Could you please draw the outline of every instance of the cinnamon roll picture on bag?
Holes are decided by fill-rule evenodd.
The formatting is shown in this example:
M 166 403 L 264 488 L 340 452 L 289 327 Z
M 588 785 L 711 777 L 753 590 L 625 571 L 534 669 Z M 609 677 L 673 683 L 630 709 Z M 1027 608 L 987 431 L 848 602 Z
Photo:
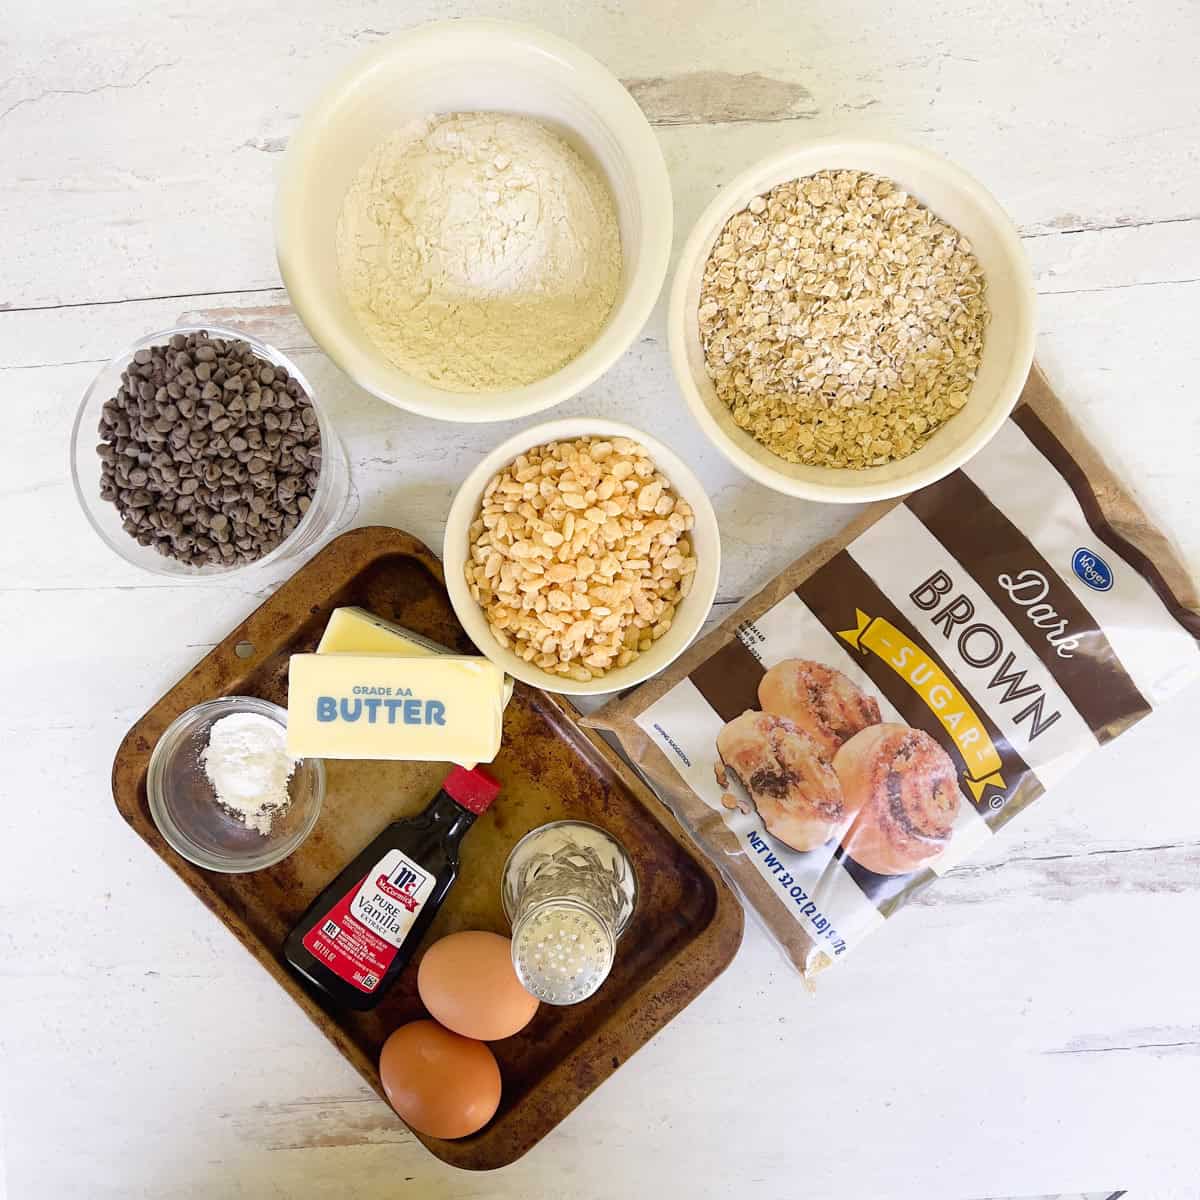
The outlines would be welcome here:
M 947 752 L 927 733 L 904 725 L 887 723 L 866 728 L 848 740 L 836 753 L 832 765 L 840 782 L 846 805 L 857 814 L 841 843 L 847 853 L 857 863 L 875 874 L 893 876 L 914 872 L 941 854 L 950 841 L 960 801 L 956 769 Z
M 786 659 L 766 670 L 758 686 L 758 699 L 763 710 L 789 719 L 814 742 L 824 758 L 831 761 L 841 745 L 858 732 L 882 721 L 878 702 L 859 688 L 843 673 L 822 663 L 801 659 Z
M 844 802 L 842 787 L 829 761 L 819 751 L 817 744 L 790 719 L 763 712 L 747 711 L 725 725 L 717 739 L 717 751 L 725 768 L 748 792 L 769 834 L 796 851 L 811 851 L 824 844 L 843 828 L 853 814 Z

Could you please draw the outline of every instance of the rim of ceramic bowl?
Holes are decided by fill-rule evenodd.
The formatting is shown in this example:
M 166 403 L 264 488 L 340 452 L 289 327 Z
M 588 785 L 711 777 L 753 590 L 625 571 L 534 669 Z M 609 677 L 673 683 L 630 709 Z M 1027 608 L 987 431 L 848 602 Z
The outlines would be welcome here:
M 542 412 L 578 394 L 611 368 L 643 329 L 663 287 L 672 248 L 673 204 L 670 180 L 662 150 L 643 111 L 620 81 L 601 62 L 570 42 L 525 23 L 483 19 L 430 22 L 390 36 L 352 62 L 320 94 L 289 141 L 278 184 L 274 212 L 276 256 L 282 278 L 294 308 L 319 347 L 358 385 L 396 408 L 452 423 L 476 423 L 511 420 Z M 550 376 L 521 387 L 492 392 L 463 392 L 433 388 L 360 348 L 344 332 L 298 248 L 304 246 L 300 214 L 305 173 L 315 156 L 333 111 L 361 78 L 394 55 L 411 56 L 448 47 L 484 48 L 502 57 L 507 47 L 557 60 L 569 68 L 577 92 L 594 100 L 635 167 L 632 177 L 642 215 L 642 242 L 636 262 L 624 261 L 628 283 L 597 337 L 581 353 Z M 384 386 L 384 374 L 395 373 L 392 387 Z
M 668 306 L 668 342 L 672 370 L 691 412 L 710 441 L 744 474 L 771 489 L 793 497 L 828 503 L 849 504 L 896 498 L 935 482 L 963 465 L 989 442 L 1015 407 L 1032 365 L 1035 346 L 1035 294 L 1032 273 L 1015 225 L 994 197 L 968 172 L 933 152 L 902 141 L 830 137 L 795 143 L 755 162 L 723 186 L 692 227 L 677 264 Z M 759 461 L 738 444 L 713 416 L 693 376 L 687 353 L 687 330 L 696 313 L 688 311 L 687 291 L 699 259 L 707 255 L 729 216 L 735 199 L 745 202 L 785 178 L 806 176 L 822 169 L 820 158 L 836 155 L 868 155 L 880 152 L 909 161 L 916 171 L 939 176 L 968 198 L 995 232 L 1016 280 L 1015 345 L 996 400 L 971 436 L 952 452 L 894 480 L 835 486 L 794 478 Z M 795 175 L 787 174 L 797 164 Z
M 713 507 L 701 483 L 683 460 L 657 438 L 621 421 L 571 416 L 532 426 L 509 438 L 484 457 L 461 484 L 454 497 L 446 521 L 443 548 L 443 569 L 451 604 L 460 623 L 479 651 L 515 678 L 538 689 L 565 695 L 598 695 L 629 688 L 664 670 L 690 647 L 711 611 L 719 581 L 721 554 L 719 529 Z M 693 539 L 698 532 L 703 546 L 695 546 L 698 562 L 695 584 L 679 608 L 691 604 L 686 623 L 680 620 L 680 611 L 662 641 L 676 635 L 679 647 L 659 662 L 654 655 L 662 640 L 625 667 L 613 669 L 596 680 L 579 681 L 545 672 L 498 645 L 480 606 L 471 596 L 462 573 L 468 555 L 469 527 L 476 517 L 484 488 L 493 475 L 531 447 L 582 436 L 626 437 L 643 445 L 678 494 L 692 506 L 695 516 Z
M 133 559 L 126 542 L 138 545 L 130 535 L 124 535 L 124 541 L 112 537 L 97 520 L 92 509 L 93 503 L 101 503 L 98 496 L 89 501 L 83 490 L 80 443 L 82 423 L 105 378 L 110 371 L 122 369 L 138 350 L 167 342 L 174 336 L 205 332 L 214 337 L 244 341 L 260 356 L 276 365 L 283 365 L 305 390 L 316 413 L 322 440 L 322 475 L 335 454 L 347 471 L 344 448 L 308 377 L 291 356 L 245 331 L 210 323 L 202 324 L 189 323 L 150 333 L 140 338 L 104 364 L 90 382 L 77 409 L 70 436 L 70 473 L 77 502 L 93 531 L 115 553 L 130 565 L 153 574 L 184 580 L 226 579 L 239 573 L 267 566 L 289 555 L 296 544 L 307 539 L 317 522 L 328 519 L 320 505 L 312 504 L 290 535 L 260 559 L 228 567 L 211 566 L 197 567 L 160 558 Z M 335 528 L 340 512 L 330 520 L 330 528 Z
M 207 853 L 193 842 L 185 831 L 170 817 L 166 807 L 163 777 L 167 759 L 176 749 L 181 731 L 191 723 L 234 713 L 250 711 L 273 719 L 287 729 L 287 709 L 259 697 L 232 695 L 201 702 L 180 713 L 166 728 L 155 743 L 147 769 L 147 804 L 156 828 L 175 852 L 196 866 L 222 874 L 245 874 L 275 865 L 295 852 L 311 834 L 323 807 L 327 784 L 324 763 L 318 758 L 303 759 L 314 771 L 314 800 L 308 817 L 292 836 L 258 855 L 236 863 Z

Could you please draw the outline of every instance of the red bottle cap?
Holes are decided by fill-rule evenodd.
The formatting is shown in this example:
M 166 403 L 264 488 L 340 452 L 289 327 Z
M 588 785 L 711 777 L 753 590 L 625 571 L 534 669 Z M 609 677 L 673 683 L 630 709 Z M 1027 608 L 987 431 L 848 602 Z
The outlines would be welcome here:
M 477 815 L 482 814 L 492 803 L 501 789 L 500 783 L 480 768 L 466 769 L 456 766 L 442 782 L 442 789 L 464 808 Z

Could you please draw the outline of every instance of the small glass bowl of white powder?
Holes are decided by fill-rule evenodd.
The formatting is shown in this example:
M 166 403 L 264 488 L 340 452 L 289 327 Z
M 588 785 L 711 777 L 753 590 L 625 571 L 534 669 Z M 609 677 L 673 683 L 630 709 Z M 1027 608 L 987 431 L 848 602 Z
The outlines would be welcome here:
M 325 771 L 320 759 L 291 759 L 285 748 L 287 713 L 282 707 L 256 697 L 232 696 L 202 703 L 184 712 L 165 730 L 154 749 L 148 769 L 147 794 L 151 815 L 166 841 L 184 858 L 207 869 L 224 873 L 244 873 L 272 866 L 291 854 L 308 836 L 317 820 L 325 792 Z

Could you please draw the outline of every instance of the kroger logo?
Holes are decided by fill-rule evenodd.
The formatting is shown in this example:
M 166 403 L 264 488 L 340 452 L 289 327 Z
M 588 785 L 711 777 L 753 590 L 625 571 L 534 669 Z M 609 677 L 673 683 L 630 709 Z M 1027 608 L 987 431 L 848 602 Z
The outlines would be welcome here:
M 1080 580 L 1091 589 L 1102 592 L 1113 588 L 1114 579 L 1112 570 L 1106 561 L 1091 550 L 1082 547 L 1076 550 L 1072 562 L 1073 570 Z

